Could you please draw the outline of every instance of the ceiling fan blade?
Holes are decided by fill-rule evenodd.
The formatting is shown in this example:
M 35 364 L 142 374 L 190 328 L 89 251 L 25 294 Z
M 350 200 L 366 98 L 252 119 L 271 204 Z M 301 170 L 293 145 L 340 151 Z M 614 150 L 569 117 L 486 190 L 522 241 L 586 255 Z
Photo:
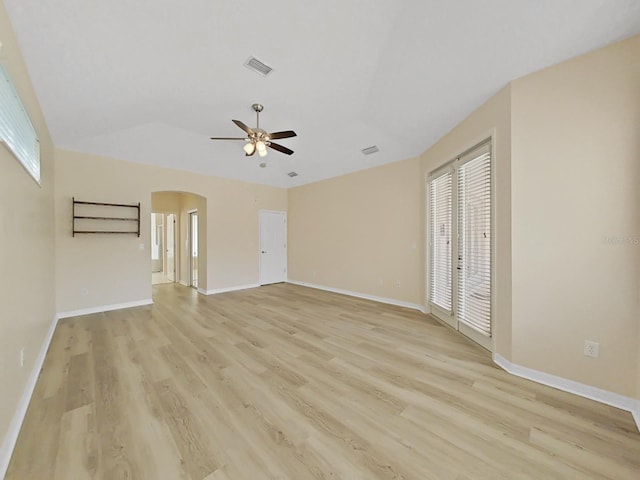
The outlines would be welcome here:
M 271 142 L 267 144 L 267 146 L 273 149 L 285 154 L 290 155 L 294 153 L 294 151 L 288 148 L 278 144 Z
M 293 137 L 297 136 L 297 135 L 294 131 L 290 130 L 289 131 L 285 131 L 270 133 L 268 135 L 270 139 L 281 139 Z
M 241 140 L 245 141 L 248 139 L 245 137 L 210 137 L 211 140 Z
M 247 125 L 242 122 L 238 120 L 232 120 L 236 125 L 248 134 L 251 135 L 254 133 Z

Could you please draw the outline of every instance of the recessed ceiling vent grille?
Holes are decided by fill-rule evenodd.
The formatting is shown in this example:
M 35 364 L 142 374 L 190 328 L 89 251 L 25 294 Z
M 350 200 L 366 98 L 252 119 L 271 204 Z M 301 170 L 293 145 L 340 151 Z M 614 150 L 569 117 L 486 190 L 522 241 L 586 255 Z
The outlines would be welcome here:
M 364 155 L 370 155 L 380 151 L 378 147 L 374 145 L 363 149 L 361 150 Z
M 298 176 L 298 173 L 294 171 L 292 171 L 287 174 L 288 176 L 293 178 L 294 177 Z
M 264 63 L 254 57 L 250 57 L 245 63 L 244 65 L 251 70 L 263 76 L 267 76 L 273 69 Z

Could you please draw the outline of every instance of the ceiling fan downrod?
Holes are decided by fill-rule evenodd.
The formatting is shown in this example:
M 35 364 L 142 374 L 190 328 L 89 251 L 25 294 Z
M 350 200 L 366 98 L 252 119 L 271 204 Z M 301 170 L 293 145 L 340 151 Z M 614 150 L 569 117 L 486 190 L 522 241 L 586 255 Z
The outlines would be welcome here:
M 258 129 L 260 128 L 259 123 L 259 114 L 263 109 L 264 108 L 262 104 L 256 103 L 255 102 L 252 106 L 253 109 L 256 113 L 256 129 Z

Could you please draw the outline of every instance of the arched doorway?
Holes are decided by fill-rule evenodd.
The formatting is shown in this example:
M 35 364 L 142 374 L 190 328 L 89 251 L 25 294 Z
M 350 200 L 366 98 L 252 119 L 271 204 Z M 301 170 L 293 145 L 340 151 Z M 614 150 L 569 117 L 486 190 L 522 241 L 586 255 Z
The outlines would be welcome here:
M 206 291 L 206 203 L 206 198 L 200 195 L 189 192 L 175 191 L 160 191 L 151 193 L 151 264 L 152 268 L 151 277 L 152 284 L 172 283 L 176 282 L 183 285 Z

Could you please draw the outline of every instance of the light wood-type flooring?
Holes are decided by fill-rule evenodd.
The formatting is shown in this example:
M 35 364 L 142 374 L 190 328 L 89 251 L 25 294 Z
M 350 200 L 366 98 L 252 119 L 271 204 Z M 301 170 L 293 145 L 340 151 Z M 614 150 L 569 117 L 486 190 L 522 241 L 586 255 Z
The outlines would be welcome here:
M 154 286 L 154 305 L 63 320 L 56 330 L 6 477 L 10 480 L 148 479 L 152 480 L 371 479 L 469 480 L 474 479 L 640 479 L 640 436 L 630 414 L 512 376 L 493 365 L 489 354 L 429 317 L 414 311 L 287 284 L 281 284 L 206 297 L 178 284 Z

